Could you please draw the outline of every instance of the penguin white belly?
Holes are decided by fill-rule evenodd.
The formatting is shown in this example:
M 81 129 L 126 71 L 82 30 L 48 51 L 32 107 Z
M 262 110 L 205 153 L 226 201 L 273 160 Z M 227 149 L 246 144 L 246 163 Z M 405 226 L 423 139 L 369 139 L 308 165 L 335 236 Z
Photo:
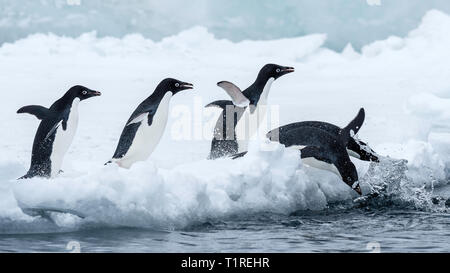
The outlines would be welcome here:
M 240 153 L 244 152 L 248 150 L 248 143 L 250 139 L 252 136 L 252 131 L 255 131 L 253 127 L 258 125 L 254 123 L 254 119 L 256 115 L 256 111 L 252 114 L 249 107 L 248 106 L 237 123 L 235 128 L 236 140 L 236 141 L 238 145 L 238 153 Z
M 267 100 L 268 96 L 271 86 L 275 79 L 271 77 L 267 82 L 262 92 L 259 100 L 254 111 L 250 111 L 250 105 L 245 111 L 239 120 L 236 126 L 236 138 L 238 145 L 238 153 L 240 153 L 248 151 L 248 143 L 251 138 L 255 136 L 266 115 L 267 109 Z
M 130 168 L 136 161 L 146 161 L 158 144 L 165 130 L 166 125 L 167 125 L 169 109 L 169 103 L 172 96 L 172 92 L 167 92 L 161 101 L 153 117 L 152 124 L 148 126 L 148 115 L 142 120 L 131 145 L 126 154 L 122 158 L 113 160 L 115 162 L 120 166 L 124 168 Z
M 53 143 L 52 152 L 50 157 L 51 165 L 51 176 L 53 177 L 57 175 L 61 169 L 64 157 L 70 146 L 72 142 L 76 132 L 78 124 L 78 105 L 80 101 L 77 97 L 73 102 L 72 105 L 67 122 L 66 130 L 64 130 L 61 123 L 56 130 L 55 138 Z
M 308 158 L 302 158 L 302 163 L 307 165 L 311 167 L 327 171 L 334 173 L 337 175 L 342 179 L 342 178 L 337 168 L 332 164 L 327 163 L 316 159 L 314 157 L 310 157 Z

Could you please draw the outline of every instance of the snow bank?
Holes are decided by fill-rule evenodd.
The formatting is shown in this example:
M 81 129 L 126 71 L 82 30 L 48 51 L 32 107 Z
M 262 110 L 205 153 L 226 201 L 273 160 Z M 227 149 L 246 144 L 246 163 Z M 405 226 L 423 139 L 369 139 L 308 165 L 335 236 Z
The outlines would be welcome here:
M 77 38 L 38 34 L 0 48 L 0 79 L 2 83 L 0 109 L 0 232 L 48 232 L 70 230 L 100 225 L 160 228 L 181 228 L 196 222 L 238 214 L 268 211 L 284 213 L 307 209 L 320 210 L 335 202 L 350 202 L 356 195 L 334 175 L 302 166 L 297 153 L 277 146 L 270 151 L 259 148 L 259 141 L 252 142 L 250 155 L 237 161 L 227 160 L 207 161 L 215 114 L 202 107 L 213 100 L 226 98 L 226 94 L 215 85 L 219 80 L 229 80 L 244 88 L 251 83 L 262 65 L 272 62 L 296 67 L 296 72 L 281 78 L 274 83 L 268 101 L 276 107 L 280 124 L 304 120 L 322 120 L 345 126 L 354 116 L 360 107 L 365 107 L 367 119 L 358 136 L 383 156 L 409 161 L 397 169 L 394 159 L 378 168 L 355 160 L 366 193 L 375 184 L 382 184 L 389 180 L 383 173 L 402 178 L 399 188 L 389 196 L 400 200 L 415 198 L 414 189 L 444 187 L 448 184 L 450 156 L 449 145 L 449 87 L 448 78 L 450 17 L 438 11 L 431 11 L 425 16 L 421 25 L 404 38 L 394 37 L 368 45 L 358 54 L 349 44 L 342 54 L 324 48 L 325 35 L 316 35 L 269 41 L 245 41 L 236 43 L 216 38 L 204 28 L 197 27 L 156 42 L 137 35 L 129 35 L 123 38 L 98 38 L 95 33 L 84 34 Z M 80 127 L 63 165 L 64 174 L 54 180 L 36 179 L 18 182 L 14 179 L 26 173 L 37 122 L 32 116 L 14 114 L 18 108 L 27 104 L 49 105 L 71 86 L 81 84 L 103 92 L 103 96 L 80 104 Z M 149 95 L 160 80 L 168 76 L 195 83 L 195 90 L 181 93 L 173 98 L 168 126 L 160 144 L 148 161 L 137 164 L 129 171 L 112 166 L 102 167 L 112 154 L 125 121 L 136 105 Z M 44 205 L 75 209 L 90 216 L 84 220 L 68 216 L 55 216 L 56 225 L 38 217 L 30 217 L 22 214 L 18 202 L 30 205 Z
M 112 226 L 130 226 L 160 228 L 179 228 L 200 221 L 222 217 L 232 214 L 240 214 L 264 211 L 283 213 L 297 209 L 323 209 L 326 205 L 326 198 L 316 183 L 310 183 L 308 177 L 301 171 L 296 171 L 299 164 L 298 154 L 280 149 L 273 154 L 253 154 L 244 159 L 234 161 L 230 159 L 215 161 L 200 161 L 184 164 L 170 170 L 159 168 L 148 162 L 138 164 L 131 170 L 124 170 L 114 166 L 93 169 L 90 173 L 76 177 L 75 182 L 73 177 L 62 177 L 52 181 L 35 179 L 32 183 L 20 183 L 14 186 L 15 197 L 22 202 L 32 206 L 38 205 L 51 207 L 70 208 L 89 216 L 89 220 L 93 220 Z M 345 189 L 341 194 L 348 195 Z

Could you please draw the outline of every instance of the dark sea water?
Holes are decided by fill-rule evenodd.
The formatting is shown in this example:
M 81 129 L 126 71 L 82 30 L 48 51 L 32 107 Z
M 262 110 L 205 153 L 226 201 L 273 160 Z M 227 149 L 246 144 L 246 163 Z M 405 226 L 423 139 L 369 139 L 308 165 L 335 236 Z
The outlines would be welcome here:
M 69 252 L 73 251 L 90 252 L 373 252 L 450 252 L 450 214 L 390 208 L 382 209 L 359 208 L 349 209 L 331 208 L 320 212 L 298 212 L 289 216 L 270 213 L 263 213 L 255 215 L 237 216 L 222 220 L 203 223 L 182 230 L 170 231 L 160 231 L 126 228 L 104 229 L 90 229 L 67 233 L 0 235 L 0 252 Z

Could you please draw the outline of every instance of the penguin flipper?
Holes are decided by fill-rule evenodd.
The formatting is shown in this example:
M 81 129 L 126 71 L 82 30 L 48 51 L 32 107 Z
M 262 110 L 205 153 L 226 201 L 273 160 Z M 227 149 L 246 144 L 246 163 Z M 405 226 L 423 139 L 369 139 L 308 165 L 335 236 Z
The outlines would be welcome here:
M 55 125 L 51 128 L 47 134 L 45 139 L 47 139 L 60 127 L 58 126 L 62 126 L 62 127 L 65 132 L 67 129 L 67 122 L 69 118 L 70 110 L 66 109 L 63 114 Z
M 48 139 L 58 128 L 61 125 L 65 123 L 63 122 L 65 121 L 61 120 L 52 127 L 47 134 L 44 140 Z
M 364 122 L 365 118 L 365 112 L 364 108 L 361 108 L 358 113 L 357 115 L 347 126 L 340 130 L 339 135 L 340 140 L 343 142 L 344 146 L 347 146 L 348 143 L 350 138 L 357 134 Z
M 148 114 L 148 125 L 150 126 L 152 123 L 154 114 L 155 114 L 157 109 L 154 107 L 150 107 L 152 108 L 145 109 L 142 111 L 136 112 L 132 114 L 126 125 L 127 126 L 131 124 L 138 123 L 142 122 Z
M 147 114 L 145 113 L 143 113 L 135 117 L 130 118 L 130 120 L 127 124 L 126 126 L 130 125 L 131 124 L 142 122 L 145 118 Z
M 246 97 L 244 95 L 240 89 L 240 88 L 233 84 L 233 83 L 226 81 L 222 81 L 216 84 L 218 85 L 218 86 L 224 89 L 231 98 L 234 105 L 241 107 L 245 107 L 249 105 L 250 104 L 250 100 Z
M 25 106 L 21 108 L 17 111 L 18 114 L 23 113 L 27 113 L 35 116 L 40 120 L 46 119 L 49 118 L 54 117 L 54 112 L 49 109 L 45 107 L 37 105 L 28 105 L 30 106 Z
M 208 105 L 205 106 L 206 108 L 211 107 L 216 107 L 226 110 L 227 105 L 228 106 L 234 106 L 233 102 L 228 100 L 219 100 L 208 104 Z
M 348 141 L 347 149 L 357 154 L 357 158 L 364 161 L 371 161 L 379 163 L 380 161 L 379 155 L 366 143 L 358 139 L 350 139 L 349 143 Z
M 301 150 L 301 158 L 303 159 L 312 157 L 318 160 L 325 162 L 329 164 L 333 164 L 332 160 L 327 156 L 327 154 L 326 150 L 320 147 L 316 146 L 307 146 L 302 149 Z

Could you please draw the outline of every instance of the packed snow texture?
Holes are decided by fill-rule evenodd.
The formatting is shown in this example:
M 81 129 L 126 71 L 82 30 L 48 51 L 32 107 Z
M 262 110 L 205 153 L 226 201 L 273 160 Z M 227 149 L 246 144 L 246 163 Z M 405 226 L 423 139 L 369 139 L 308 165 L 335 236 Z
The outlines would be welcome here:
M 275 81 L 268 100 L 280 124 L 306 120 L 321 120 L 344 126 L 355 116 L 360 107 L 366 108 L 366 120 L 358 136 L 386 158 L 379 167 L 355 160 L 365 193 L 378 183 L 384 184 L 390 172 L 401 182 L 394 193 L 398 198 L 411 199 L 425 186 L 428 190 L 446 186 L 449 180 L 450 156 L 450 66 L 450 16 L 434 9 L 425 15 L 419 27 L 403 38 L 394 36 L 366 45 L 359 54 L 350 44 L 340 53 L 323 47 L 327 36 L 320 34 L 279 40 L 234 42 L 216 38 L 205 27 L 195 27 L 157 42 L 136 34 L 118 38 L 98 38 L 94 32 L 84 34 L 77 38 L 62 37 L 51 34 L 36 34 L 0 48 L 0 76 L 2 99 L 0 105 L 0 232 L 50 232 L 96 226 L 126 226 L 168 229 L 185 227 L 195 223 L 237 214 L 271 211 L 286 214 L 299 210 L 322 210 L 332 203 L 352 200 L 358 196 L 334 174 L 302 166 L 298 152 L 259 140 L 251 141 L 249 155 L 237 160 L 225 159 L 206 161 L 217 113 L 203 108 L 209 102 L 228 97 L 215 83 L 227 79 L 244 88 L 252 83 L 261 67 L 270 62 L 295 67 L 296 71 Z M 15 180 L 28 170 L 33 138 L 39 122 L 31 115 L 16 115 L 17 108 L 31 104 L 49 105 L 76 83 L 103 92 L 102 96 L 81 102 L 78 132 L 63 164 L 64 173 L 54 179 Z M 129 170 L 121 169 L 114 165 L 102 166 L 112 155 L 124 124 L 135 107 L 152 92 L 158 82 L 167 76 L 194 83 L 195 88 L 176 95 L 172 100 L 168 126 L 160 144 L 148 161 L 136 164 Z M 39 217 L 31 217 L 22 213 L 19 204 L 33 206 L 43 206 L 74 209 L 89 216 L 84 220 L 68 215 L 56 215 L 53 223 Z
M 422 16 L 430 9 L 438 9 L 450 14 L 450 2 L 446 0 L 351 0 L 314 1 L 308 0 L 285 0 L 281 1 L 265 0 L 193 0 L 189 1 L 171 0 L 162 1 L 158 0 L 37 0 L 0 0 L 0 43 L 11 42 L 35 33 L 53 33 L 66 36 L 76 37 L 85 32 L 96 31 L 100 37 L 111 36 L 120 38 L 129 33 L 142 33 L 147 39 L 158 40 L 198 25 L 207 27 L 216 37 L 236 41 L 247 40 L 276 39 L 290 37 L 296 37 L 313 33 L 323 33 L 329 35 L 324 45 L 339 51 L 350 41 L 358 51 L 363 45 L 385 38 L 391 35 L 403 36 L 418 25 Z

